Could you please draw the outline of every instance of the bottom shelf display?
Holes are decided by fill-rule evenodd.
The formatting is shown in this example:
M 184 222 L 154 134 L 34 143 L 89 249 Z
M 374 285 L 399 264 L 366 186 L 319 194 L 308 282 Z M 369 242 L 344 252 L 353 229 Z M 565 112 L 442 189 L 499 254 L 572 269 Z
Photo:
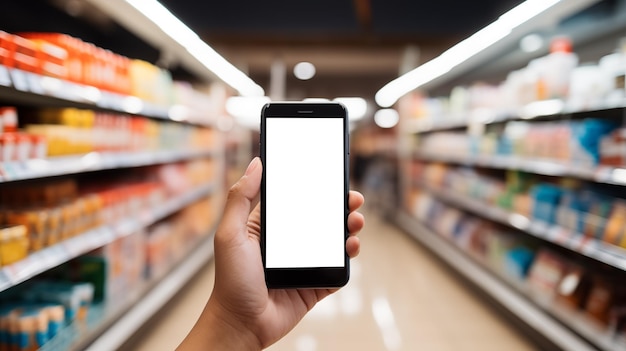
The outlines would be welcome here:
M 490 297 L 560 349 L 569 350 L 624 350 L 626 346 L 621 341 L 624 335 L 624 312 L 620 305 L 623 290 L 617 277 L 609 270 L 602 272 L 591 271 L 554 251 L 528 241 L 524 235 L 516 235 L 485 221 L 448 207 L 426 194 L 418 199 L 410 214 L 400 210 L 396 220 L 401 227 L 421 242 Z M 438 208 L 437 216 L 431 212 Z
M 134 232 L 14 287 L 0 294 L 0 350 L 81 350 L 86 348 L 108 350 L 118 348 L 174 295 L 213 255 L 212 234 L 217 218 L 215 202 L 220 199 L 216 196 L 209 196 L 199 200 L 177 213 L 146 228 L 136 228 Z

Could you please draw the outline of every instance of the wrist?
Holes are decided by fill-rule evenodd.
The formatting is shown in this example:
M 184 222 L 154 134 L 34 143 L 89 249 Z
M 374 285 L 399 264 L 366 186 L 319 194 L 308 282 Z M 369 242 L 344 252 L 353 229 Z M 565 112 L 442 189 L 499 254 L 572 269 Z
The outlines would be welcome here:
M 258 351 L 263 349 L 259 339 L 245 324 L 233 318 L 233 316 L 216 301 L 211 298 L 192 330 L 180 346 L 177 351 L 207 350 L 208 349 L 215 351 L 227 350 Z

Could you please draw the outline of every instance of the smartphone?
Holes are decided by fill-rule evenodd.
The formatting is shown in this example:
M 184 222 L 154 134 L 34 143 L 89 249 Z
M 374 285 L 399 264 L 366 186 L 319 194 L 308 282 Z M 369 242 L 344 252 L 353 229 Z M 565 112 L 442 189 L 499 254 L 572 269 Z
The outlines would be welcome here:
M 263 168 L 261 191 L 261 246 L 266 283 L 269 288 L 330 288 L 344 286 L 349 280 L 349 258 L 346 252 L 349 180 L 348 168 L 349 156 L 349 129 L 347 109 L 339 103 L 269 103 L 263 107 L 261 115 L 260 151 Z

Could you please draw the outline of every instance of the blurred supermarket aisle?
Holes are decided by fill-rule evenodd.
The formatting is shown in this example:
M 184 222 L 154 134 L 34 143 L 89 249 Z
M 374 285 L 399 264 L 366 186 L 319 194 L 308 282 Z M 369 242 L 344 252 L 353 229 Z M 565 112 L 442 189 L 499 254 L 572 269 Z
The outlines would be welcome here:
M 534 346 L 507 323 L 502 317 L 491 310 L 424 249 L 407 235 L 382 220 L 373 213 L 366 213 L 367 224 L 361 235 L 363 245 L 361 255 L 353 261 L 352 278 L 348 286 L 317 305 L 293 332 L 269 349 L 273 351 L 356 350 L 426 350 L 430 351 L 447 350 L 503 350 L 512 351 L 535 350 Z M 197 278 L 183 291 L 179 297 L 151 323 L 133 345 L 128 346 L 128 350 L 171 350 L 180 342 L 199 314 L 210 292 L 213 282 L 213 268 L 212 264 L 201 271 Z

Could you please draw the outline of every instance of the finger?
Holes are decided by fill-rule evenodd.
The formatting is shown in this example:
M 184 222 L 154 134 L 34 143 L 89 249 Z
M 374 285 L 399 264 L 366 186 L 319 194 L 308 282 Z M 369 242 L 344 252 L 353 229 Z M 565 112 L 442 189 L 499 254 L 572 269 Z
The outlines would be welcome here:
M 347 223 L 350 236 L 354 236 L 357 235 L 364 226 L 365 219 L 362 213 L 354 211 L 349 214 Z
M 346 251 L 349 257 L 353 258 L 357 257 L 360 252 L 360 240 L 357 236 L 352 236 L 351 238 L 350 236 L 346 242 Z
M 217 232 L 216 236 L 225 235 L 223 236 L 231 237 L 237 233 L 246 233 L 246 227 L 249 215 L 253 205 L 259 195 L 262 172 L 262 166 L 259 158 L 254 158 L 249 165 L 244 175 L 230 188 L 225 206 L 223 217 Z
M 355 211 L 363 205 L 364 201 L 364 197 L 361 193 L 357 191 L 351 190 L 349 193 L 348 203 L 350 212 Z

